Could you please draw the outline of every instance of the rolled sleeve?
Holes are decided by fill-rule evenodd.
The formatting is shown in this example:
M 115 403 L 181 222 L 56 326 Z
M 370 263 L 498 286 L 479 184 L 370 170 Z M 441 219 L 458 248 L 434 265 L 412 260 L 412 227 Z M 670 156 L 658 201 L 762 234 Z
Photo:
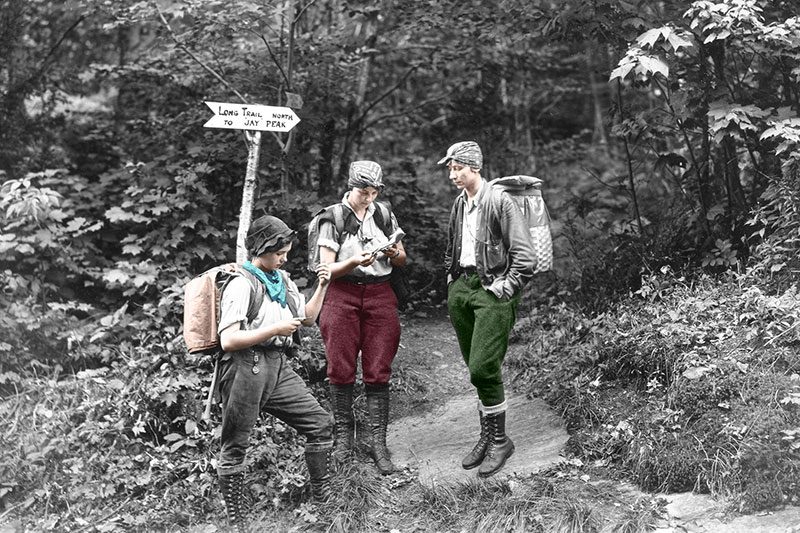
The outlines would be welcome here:
M 250 300 L 252 289 L 248 280 L 242 277 L 236 277 L 228 283 L 223 292 L 221 297 L 220 308 L 220 319 L 218 327 L 218 333 L 220 333 L 228 327 L 238 322 L 244 323 L 242 329 L 246 329 L 247 312 L 250 304 Z
M 338 253 L 340 249 L 339 241 L 339 236 L 333 223 L 329 221 L 321 221 L 319 229 L 319 234 L 317 242 L 317 246 L 323 246 L 332 250 Z

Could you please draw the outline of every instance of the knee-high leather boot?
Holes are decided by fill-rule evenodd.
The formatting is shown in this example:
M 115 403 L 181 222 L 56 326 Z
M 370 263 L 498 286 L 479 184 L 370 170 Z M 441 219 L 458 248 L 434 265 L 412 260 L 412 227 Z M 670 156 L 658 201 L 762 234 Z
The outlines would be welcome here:
M 479 407 L 480 427 L 480 434 L 479 439 L 473 448 L 462 460 L 462 467 L 468 470 L 479 466 L 483 461 L 486 455 L 489 442 L 489 434 L 485 415 Z
M 389 383 L 377 385 L 365 384 L 365 388 L 369 421 L 371 432 L 371 455 L 380 473 L 384 475 L 390 474 L 395 471 L 395 467 L 391 461 L 389 452 L 386 443 L 386 438 L 389 414 L 389 405 L 390 401 L 389 390 Z
M 492 475 L 502 468 L 507 460 L 513 453 L 515 449 L 513 442 L 505 433 L 506 411 L 492 414 L 487 413 L 485 416 L 488 430 L 488 444 L 485 457 L 479 469 L 478 473 L 480 477 L 487 477 Z
M 328 500 L 332 494 L 331 483 L 331 477 L 329 469 L 329 449 L 317 451 L 305 451 L 305 458 L 309 474 L 312 497 L 315 501 L 322 503 Z
M 333 410 L 334 420 L 334 434 L 335 442 L 332 454 L 335 460 L 340 461 L 345 461 L 352 455 L 354 444 L 355 421 L 353 410 L 353 384 L 343 385 L 330 384 L 331 402 Z
M 243 494 L 244 476 L 243 472 L 238 473 L 219 475 L 219 480 L 220 490 L 224 498 L 229 525 L 237 533 L 245 533 L 245 521 L 244 517 L 245 513 Z

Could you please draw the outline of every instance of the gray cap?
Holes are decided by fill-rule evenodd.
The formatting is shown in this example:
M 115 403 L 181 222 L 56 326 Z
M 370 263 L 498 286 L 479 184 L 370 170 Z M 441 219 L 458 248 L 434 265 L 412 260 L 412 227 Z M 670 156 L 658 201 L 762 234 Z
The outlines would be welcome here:
M 477 169 L 481 169 L 483 165 L 482 151 L 477 143 L 473 141 L 462 141 L 454 144 L 449 147 L 445 156 L 436 164 L 444 164 L 451 160 Z
M 348 187 L 361 187 L 359 188 L 373 187 L 381 190 L 384 186 L 382 179 L 382 170 L 379 164 L 375 162 L 366 160 L 361 160 L 350 163 L 349 172 Z

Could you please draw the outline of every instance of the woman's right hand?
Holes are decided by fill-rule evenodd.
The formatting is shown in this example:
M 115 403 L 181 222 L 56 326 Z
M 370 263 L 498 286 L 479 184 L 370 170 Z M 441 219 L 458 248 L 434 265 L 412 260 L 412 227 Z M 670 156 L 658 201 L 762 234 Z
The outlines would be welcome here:
M 371 253 L 366 251 L 362 251 L 361 253 L 352 257 L 351 259 L 354 263 L 353 267 L 355 268 L 357 266 L 367 267 L 373 264 L 377 256 L 372 255 Z
M 301 325 L 301 320 L 298 318 L 291 318 L 293 319 L 283 320 L 278 322 L 274 324 L 275 334 L 279 336 L 291 336 Z

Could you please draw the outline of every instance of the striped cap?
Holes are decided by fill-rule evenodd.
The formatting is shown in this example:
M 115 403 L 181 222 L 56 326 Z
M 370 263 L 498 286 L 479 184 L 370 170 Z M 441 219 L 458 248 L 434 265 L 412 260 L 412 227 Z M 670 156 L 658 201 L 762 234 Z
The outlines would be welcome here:
M 476 169 L 481 169 L 483 165 L 482 151 L 477 143 L 473 141 L 462 141 L 454 144 L 449 147 L 445 156 L 436 164 L 446 164 L 450 159 Z
M 375 162 L 366 160 L 352 162 L 349 168 L 348 183 L 348 187 L 356 187 L 363 188 L 372 186 L 377 189 L 381 189 L 385 186 L 382 181 L 382 170 L 379 164 Z

